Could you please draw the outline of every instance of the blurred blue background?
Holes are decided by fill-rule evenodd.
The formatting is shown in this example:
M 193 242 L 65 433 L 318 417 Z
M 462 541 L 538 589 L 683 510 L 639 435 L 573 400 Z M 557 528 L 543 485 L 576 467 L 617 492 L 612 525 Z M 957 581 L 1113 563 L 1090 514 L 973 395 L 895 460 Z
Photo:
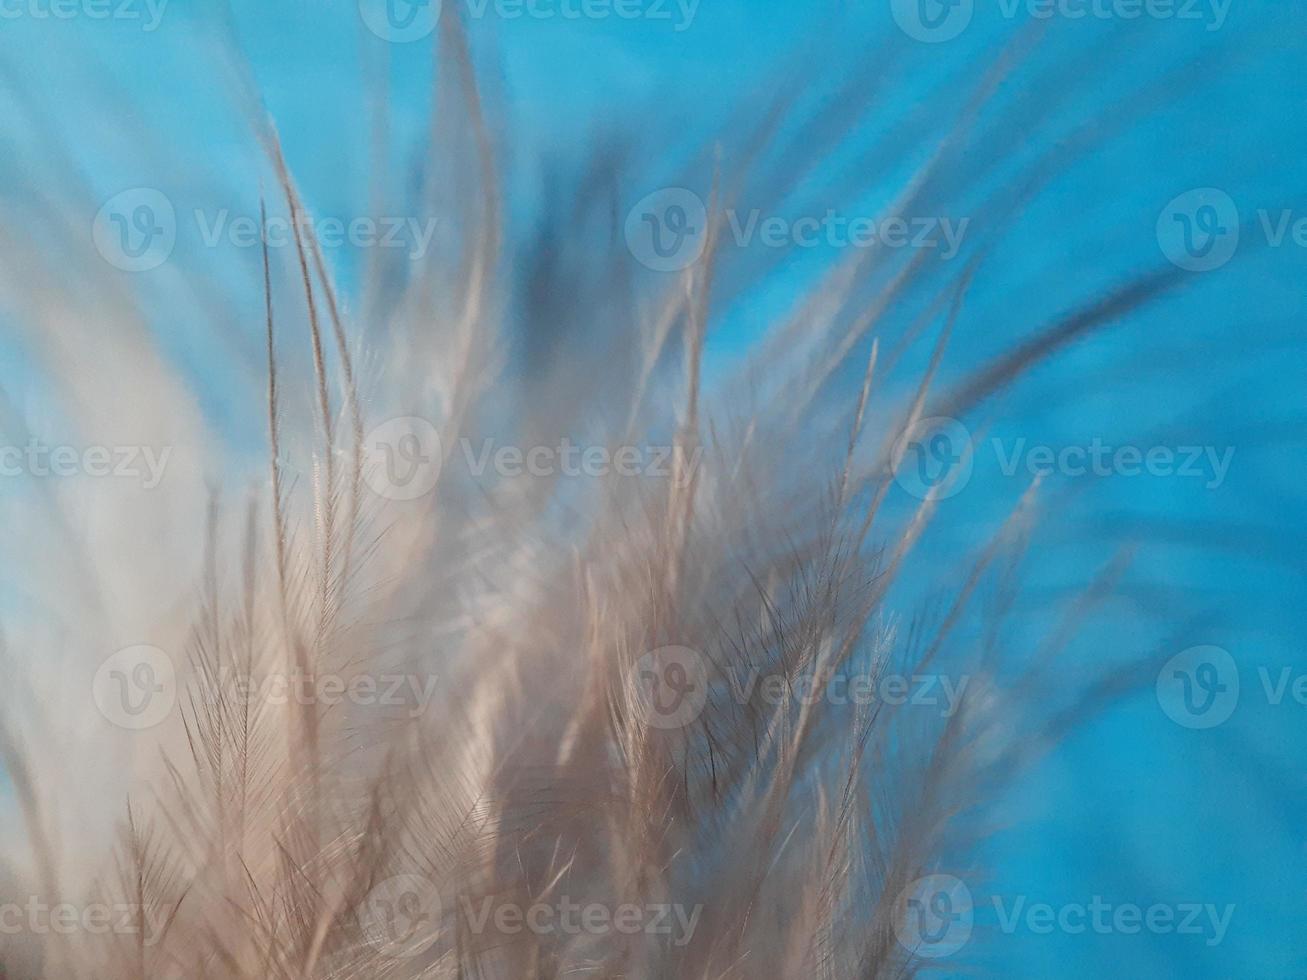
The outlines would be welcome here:
M 1229 473 L 1218 485 L 1172 476 L 1050 477 L 1046 515 L 1027 563 L 1027 623 L 1039 624 L 1041 597 L 1085 587 L 1122 546 L 1135 546 L 1121 594 L 1071 646 L 1086 679 L 1107 665 L 1213 644 L 1231 652 L 1241 687 L 1229 720 L 1206 730 L 1175 723 L 1148 685 L 1070 735 L 1003 799 L 1001 827 L 977 859 L 977 941 L 927 972 L 1025 977 L 1307 977 L 1307 777 L 1298 755 L 1307 745 L 1307 705 L 1268 694 L 1263 679 L 1307 674 L 1299 631 L 1304 619 L 1304 279 L 1307 251 L 1289 235 L 1277 246 L 1258 211 L 1307 219 L 1301 158 L 1307 147 L 1302 68 L 1307 50 L 1307 6 L 1270 0 L 1148 6 L 1176 17 L 1121 16 L 1143 4 L 980 4 L 936 12 L 969 19 L 954 38 L 911 37 L 912 6 L 881 0 L 813 4 L 763 0 L 711 0 L 639 18 L 475 15 L 464 1 L 475 58 L 499 114 L 511 229 L 528 235 L 558 189 L 581 183 L 593 155 L 610 147 L 633 147 L 619 199 L 628 204 L 682 178 L 698 147 L 720 138 L 731 148 L 777 99 L 791 104 L 776 141 L 814 158 L 771 196 L 779 214 L 876 213 L 940 149 L 959 118 L 966 132 L 918 200 L 919 214 L 973 217 L 960 263 L 982 257 L 948 350 L 943 381 L 958 380 L 1047 325 L 1147 272 L 1176 274 L 1167 292 L 1064 351 L 964 420 L 978 438 L 974 473 L 922 545 L 935 559 L 902 592 L 927 592 L 948 582 L 960 550 L 1006 515 L 1030 478 L 1004 474 L 991 444 L 1120 445 L 1233 448 Z M 40 0 L 23 0 L 1 20 L 4 138 L 0 191 L 42 236 L 40 187 L 72 182 L 100 204 L 128 187 L 159 187 L 186 215 L 192 202 L 228 202 L 233 214 L 256 215 L 265 168 L 238 99 L 246 70 L 278 128 L 306 201 L 317 215 L 375 214 L 375 122 L 386 115 L 381 213 L 399 213 L 420 176 L 434 69 L 431 43 L 389 43 L 370 31 L 354 2 L 171 2 L 153 27 L 143 0 L 140 19 L 43 16 Z M 161 280 L 148 302 L 164 348 L 195 385 L 206 413 L 239 451 L 259 452 L 260 316 L 256 249 L 205 252 L 194 224 L 179 221 L 177 254 L 202 264 L 216 303 L 183 281 Z M 1235 906 L 1224 936 L 1002 928 L 987 896 L 1038 902 Z M 715 309 L 708 358 L 711 377 L 728 375 L 755 341 L 840 254 L 821 248 L 775 260 L 762 279 Z M 1234 257 L 1211 271 L 1176 270 L 1157 228 L 1169 202 L 1196 188 L 1217 188 L 1233 202 L 1242 231 Z M 21 385 L 27 355 L 18 331 L 0 331 L 2 373 Z M 361 257 L 346 250 L 332 257 L 352 304 L 363 306 Z M 885 324 L 886 339 L 906 332 L 915 307 Z M 909 379 L 928 357 L 928 346 L 904 355 Z M 1117 10 L 1113 16 L 1067 16 L 1082 9 Z M 984 109 L 967 116 L 978 90 L 987 92 Z

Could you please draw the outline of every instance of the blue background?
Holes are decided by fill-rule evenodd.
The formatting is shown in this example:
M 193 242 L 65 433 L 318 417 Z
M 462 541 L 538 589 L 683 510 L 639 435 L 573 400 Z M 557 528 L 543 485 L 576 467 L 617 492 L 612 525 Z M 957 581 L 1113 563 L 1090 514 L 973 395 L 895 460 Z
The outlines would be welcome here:
M 828 145 L 813 142 L 813 167 L 777 193 L 800 214 L 810 200 L 862 214 L 882 203 L 927 159 L 1002 51 L 1029 40 L 927 195 L 926 213 L 977 214 L 964 258 L 986 251 L 949 348 L 947 382 L 1143 271 L 1170 269 L 1154 230 L 1166 202 L 1195 187 L 1219 187 L 1235 200 L 1246 228 L 1236 259 L 1213 273 L 1183 273 L 1169 293 L 1056 357 L 966 422 L 989 439 L 1235 447 L 1230 476 L 1221 486 L 1154 477 L 1050 481 L 1051 501 L 1028 568 L 1031 624 L 1039 624 L 1038 597 L 1084 587 L 1123 544 L 1136 544 L 1124 593 L 1072 646 L 1068 682 L 1112 664 L 1210 642 L 1231 651 L 1244 692 L 1230 721 L 1207 732 L 1174 725 L 1158 707 L 1150 684 L 1073 733 L 1003 797 L 1001 814 L 1024 829 L 999 831 L 976 859 L 993 891 L 1035 902 L 1234 903 L 1230 932 L 1213 948 L 1195 936 L 991 933 L 967 950 L 968 962 L 1020 977 L 1307 977 L 1303 905 L 1307 895 L 1306 705 L 1267 703 L 1257 669 L 1307 671 L 1299 629 L 1303 619 L 1303 289 L 1307 252 L 1291 242 L 1271 248 L 1257 229 L 1257 209 L 1303 209 L 1307 117 L 1302 88 L 1307 6 L 1236 0 L 1219 31 L 1197 21 L 1010 19 L 986 3 L 958 39 L 921 44 L 898 31 L 887 0 L 821 4 L 757 0 L 702 0 L 686 31 L 664 21 L 485 19 L 472 25 L 473 44 L 508 137 L 509 226 L 529 232 L 558 181 L 578 183 L 592 151 L 622 142 L 635 148 L 621 198 L 628 202 L 677 179 L 697 145 L 725 135 L 728 145 L 777 95 L 793 99 L 795 120 L 811 119 L 848 87 Z M 228 52 L 240 48 L 312 210 L 329 216 L 368 213 L 369 126 L 379 74 L 392 124 L 391 211 L 401 211 L 432 94 L 430 45 L 388 45 L 364 31 L 353 3 L 237 0 L 230 7 L 174 0 L 152 34 L 129 22 L 17 18 L 0 23 L 4 70 L 2 191 L 10 208 L 40 214 L 33 188 L 77 181 L 93 201 L 141 184 L 163 188 L 176 203 L 229 201 L 234 212 L 256 214 L 262 159 L 233 97 L 241 77 Z M 182 261 L 203 261 L 217 306 L 164 282 L 148 300 L 162 343 L 236 453 L 260 452 L 259 297 L 254 252 L 205 256 L 184 232 L 177 245 Z M 1026 485 L 979 452 L 971 484 L 945 507 L 904 596 L 947 584 L 959 548 L 1003 517 Z M 833 256 L 819 250 L 780 262 L 763 281 L 715 311 L 709 375 L 722 377 Z M 1079 139 L 1020 208 L 986 222 L 983 204 L 1040 156 Z M 16 333 L 0 331 L 0 366 L 20 384 L 27 358 Z M 358 290 L 356 257 L 336 259 L 349 289 Z M 908 354 L 906 379 L 926 354 Z

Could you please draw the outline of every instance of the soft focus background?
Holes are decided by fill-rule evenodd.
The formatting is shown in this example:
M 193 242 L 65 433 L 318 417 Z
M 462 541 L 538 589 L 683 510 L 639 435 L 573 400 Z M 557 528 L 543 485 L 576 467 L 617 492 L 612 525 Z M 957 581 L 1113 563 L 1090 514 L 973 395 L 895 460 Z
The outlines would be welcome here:
M 1150 272 L 1177 275 L 1168 291 L 1058 356 L 963 420 L 977 443 L 971 480 L 949 500 L 898 600 L 905 606 L 955 584 L 962 555 L 1009 511 L 1032 478 L 1025 465 L 1005 474 L 1003 460 L 1022 446 L 1198 447 L 1230 462 L 1224 475 L 1053 474 L 1044 481 L 1044 518 L 1025 563 L 1026 648 L 1004 651 L 1018 663 L 1057 628 L 1039 619 L 1042 599 L 1088 586 L 1124 547 L 1133 556 L 1113 599 L 1078 630 L 1071 647 L 1088 683 L 1108 666 L 1215 644 L 1237 663 L 1239 693 L 1227 721 L 1205 730 L 1176 723 L 1154 693 L 1155 671 L 1133 694 L 1066 738 L 1003 798 L 990 844 L 974 860 L 977 935 L 958 959 L 1015 977 L 1307 977 L 1307 780 L 1299 754 L 1307 745 L 1307 706 L 1292 695 L 1307 667 L 1300 636 L 1304 605 L 1304 300 L 1307 240 L 1291 230 L 1307 213 L 1301 158 L 1307 147 L 1301 72 L 1307 50 L 1307 6 L 1270 0 L 1136 2 L 924 4 L 958 34 L 911 30 L 916 3 L 636 0 L 630 20 L 569 0 L 523 4 L 446 0 L 442 16 L 463 15 L 486 91 L 506 185 L 508 240 L 547 229 L 559 248 L 602 276 L 629 207 L 646 195 L 683 181 L 696 151 L 719 140 L 729 167 L 768 110 L 786 108 L 775 138 L 806 163 L 764 198 L 765 215 L 878 215 L 937 153 L 946 157 L 909 214 L 971 220 L 956 264 L 979 260 L 941 375 L 958 379 L 1057 319 Z M 398 215 L 437 162 L 420 151 L 434 94 L 432 43 L 383 41 L 352 2 L 322 0 L 74 3 L 4 0 L 0 4 L 0 198 L 27 222 L 4 230 L 6 259 L 58 232 L 46 220 L 53 196 L 68 192 L 67 229 L 89 229 L 99 207 L 128 188 L 156 187 L 177 207 L 175 266 L 203 272 L 206 294 L 164 268 L 139 293 L 143 316 L 229 455 L 256 461 L 263 449 L 259 249 L 206 242 L 192 212 L 257 218 L 264 168 L 247 120 L 260 92 L 309 207 L 317 216 Z M 843 253 L 836 244 L 761 256 L 766 274 L 713 308 L 709 380 L 731 375 L 747 351 Z M 1130 929 L 1003 928 L 989 895 L 1005 904 L 1234 905 L 1224 934 L 1177 935 Z M 1207 270 L 1178 269 L 1173 200 L 1199 187 L 1229 195 L 1240 240 L 1230 260 Z M 0 386 L 29 415 L 47 408 L 47 386 L 20 303 L 0 307 Z M 595 161 L 614 161 L 612 232 L 561 205 L 603 170 Z M 366 314 L 364 250 L 330 250 L 351 307 Z M 504 316 L 534 324 L 549 285 L 509 296 Z M 885 316 L 884 345 L 910 332 L 917 307 Z M 921 343 L 906 352 L 898 395 L 930 355 Z M 105 267 L 116 289 L 137 289 L 145 278 Z M 1215 211 L 1185 204 L 1195 222 L 1215 213 L 1231 234 L 1224 196 Z M 514 352 L 526 361 L 549 348 L 545 335 Z M 94 293 L 99 283 L 79 276 L 58 288 Z M 5 571 L 9 594 L 23 575 Z M 962 972 L 944 959 L 939 976 Z

